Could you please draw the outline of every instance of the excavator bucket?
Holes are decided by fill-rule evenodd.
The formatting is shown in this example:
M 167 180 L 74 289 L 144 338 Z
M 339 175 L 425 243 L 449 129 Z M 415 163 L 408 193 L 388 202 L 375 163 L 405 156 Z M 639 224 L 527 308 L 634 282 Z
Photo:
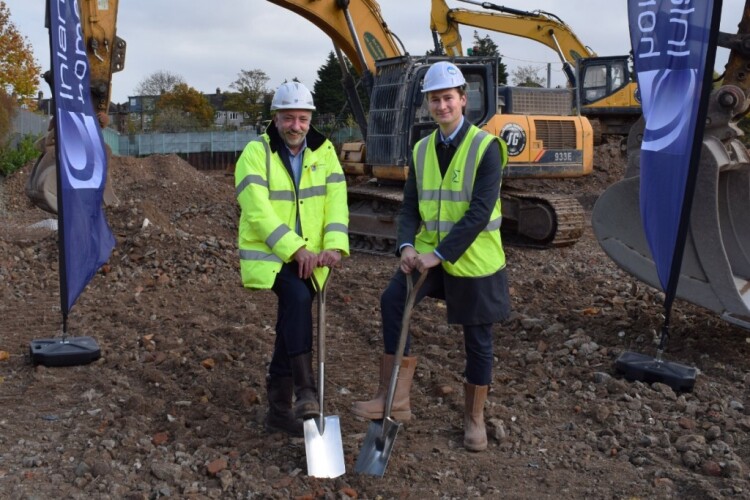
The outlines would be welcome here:
M 57 214 L 58 210 L 57 201 L 57 165 L 55 151 L 55 131 L 51 126 L 46 135 L 37 141 L 36 146 L 41 153 L 31 171 L 25 186 L 25 193 L 35 206 L 52 214 Z M 107 176 L 103 194 L 103 201 L 106 206 L 118 205 L 119 200 L 113 190 L 109 176 Z M 105 143 L 107 162 L 111 157 L 111 149 Z
M 737 107 L 744 106 L 744 96 L 737 88 L 723 88 L 713 92 L 709 106 L 709 121 L 704 136 L 688 233 L 677 291 L 677 297 L 715 312 L 728 322 L 750 330 L 750 156 L 729 121 L 736 109 L 727 109 L 727 95 L 735 96 L 735 102 L 742 101 Z M 606 253 L 624 270 L 653 287 L 660 288 L 655 265 L 648 246 L 641 221 L 639 203 L 640 175 L 635 175 L 610 186 L 597 201 L 592 212 L 592 225 L 598 241 Z M 630 164 L 629 174 L 638 174 Z

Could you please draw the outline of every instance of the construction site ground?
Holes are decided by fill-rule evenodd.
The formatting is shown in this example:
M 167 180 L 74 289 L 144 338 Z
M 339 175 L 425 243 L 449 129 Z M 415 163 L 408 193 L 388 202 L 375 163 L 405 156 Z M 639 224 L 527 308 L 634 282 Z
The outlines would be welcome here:
M 270 291 L 253 292 L 240 287 L 236 241 L 238 214 L 231 175 L 198 171 L 176 156 L 114 157 L 109 172 L 120 203 L 105 210 L 117 243 L 109 263 L 94 277 L 70 313 L 68 335 L 93 337 L 101 348 L 102 358 L 86 366 L 53 368 L 30 364 L 29 342 L 61 335 L 57 240 L 46 213 L 31 206 L 22 191 L 30 166 L 0 181 L 0 352 L 0 400 L 0 496 L 13 499 L 312 498 L 678 498 L 683 499 L 750 498 L 750 401 L 750 333 L 722 321 L 711 312 L 678 300 L 674 305 L 672 334 L 665 357 L 700 369 L 693 392 L 676 393 L 666 385 L 627 382 L 616 374 L 613 361 L 624 349 L 653 354 L 663 315 L 662 294 L 620 270 L 600 249 L 589 225 L 592 205 L 603 189 L 623 176 L 624 163 L 615 144 L 598 147 L 592 176 L 570 180 L 527 181 L 521 186 L 576 196 L 586 209 L 587 227 L 582 240 L 570 247 L 547 250 L 507 248 L 507 262 L 514 313 L 506 324 L 496 325 L 494 377 L 485 410 L 490 446 L 481 454 L 463 449 L 463 346 L 460 328 L 446 325 L 444 304 L 428 298 L 414 310 L 412 353 L 419 358 L 412 394 L 413 419 L 399 432 L 384 478 L 356 474 L 353 469 L 369 424 L 350 413 L 351 402 L 372 395 L 381 348 L 379 296 L 397 266 L 396 257 L 354 254 L 333 274 L 327 299 L 327 414 L 340 417 L 347 474 L 335 479 L 318 479 L 307 476 L 304 439 L 266 433 L 262 424 L 266 408 L 265 375 L 274 339 L 275 297 Z

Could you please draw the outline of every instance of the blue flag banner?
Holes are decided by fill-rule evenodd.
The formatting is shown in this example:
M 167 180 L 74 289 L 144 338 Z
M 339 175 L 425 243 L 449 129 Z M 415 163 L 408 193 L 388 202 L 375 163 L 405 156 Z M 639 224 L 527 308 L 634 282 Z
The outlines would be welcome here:
M 640 97 L 646 124 L 640 158 L 640 210 L 645 233 L 662 287 L 666 292 L 671 279 L 678 280 L 684 242 L 684 234 L 681 242 L 679 236 L 681 221 L 686 229 L 687 220 L 682 221 L 684 201 L 691 202 L 694 182 L 689 183 L 691 172 L 697 171 L 702 140 L 703 126 L 713 69 L 715 37 L 711 43 L 714 17 L 717 24 L 721 6 L 719 0 L 628 0 L 628 9 L 630 33 Z
M 53 86 L 55 109 L 59 230 L 61 304 L 64 316 L 68 313 L 85 287 L 101 266 L 108 261 L 115 242 L 102 208 L 103 194 L 107 173 L 106 155 L 102 135 L 94 112 L 90 90 L 90 71 L 77 0 L 49 0 L 49 22 Z

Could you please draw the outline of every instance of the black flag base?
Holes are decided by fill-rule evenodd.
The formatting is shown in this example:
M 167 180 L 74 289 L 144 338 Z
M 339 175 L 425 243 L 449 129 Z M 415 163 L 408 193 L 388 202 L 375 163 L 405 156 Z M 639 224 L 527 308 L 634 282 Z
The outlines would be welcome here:
M 616 370 L 623 374 L 624 378 L 630 381 L 641 381 L 647 383 L 659 382 L 668 385 L 674 390 L 680 392 L 691 392 L 694 386 L 698 369 L 677 362 L 665 361 L 659 357 L 654 357 L 634 352 L 626 351 L 619 356 L 615 363 Z
M 82 365 L 90 363 L 100 358 L 101 352 L 97 343 L 92 337 L 84 336 L 82 337 L 73 337 L 46 339 L 38 339 L 30 341 L 30 354 L 31 362 L 35 365 L 39 364 L 50 367 L 56 367 Z

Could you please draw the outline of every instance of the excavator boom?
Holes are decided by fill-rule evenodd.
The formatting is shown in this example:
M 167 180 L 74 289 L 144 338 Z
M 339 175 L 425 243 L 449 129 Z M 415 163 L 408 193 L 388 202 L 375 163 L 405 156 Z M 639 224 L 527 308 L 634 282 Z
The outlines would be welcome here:
M 369 0 L 267 0 L 272 3 L 296 13 L 314 24 L 332 39 L 333 43 L 343 51 L 361 76 L 367 71 L 374 73 L 376 60 L 399 56 L 405 53 L 400 43 L 382 18 L 380 7 L 376 2 Z M 356 32 L 353 26 L 356 21 Z
M 431 29 L 439 34 L 446 54 L 456 56 L 463 55 L 459 27 L 463 25 L 500 32 L 542 43 L 560 55 L 562 61 L 570 63 L 582 58 L 595 57 L 595 53 L 581 42 L 569 26 L 552 14 L 539 11 L 529 12 L 506 8 L 483 2 L 476 3 L 494 8 L 495 12 L 491 13 L 464 9 L 450 9 L 444 0 L 432 0 L 431 19 Z

